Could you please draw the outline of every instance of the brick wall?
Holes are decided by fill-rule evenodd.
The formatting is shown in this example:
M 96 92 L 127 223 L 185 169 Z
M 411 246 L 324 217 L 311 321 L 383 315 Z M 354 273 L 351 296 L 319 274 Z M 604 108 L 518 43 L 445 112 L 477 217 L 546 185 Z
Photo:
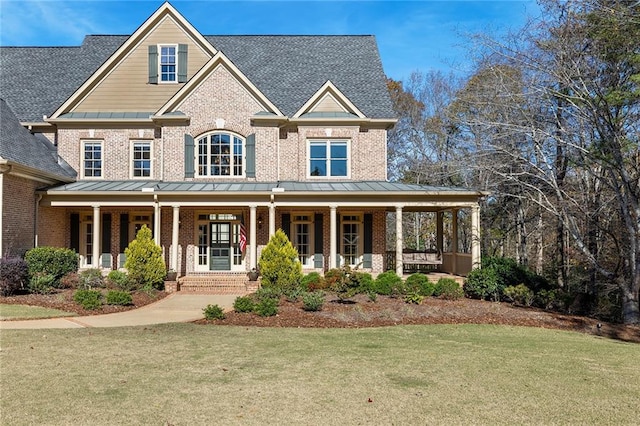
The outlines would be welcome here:
M 3 198 L 2 202 L 3 208 L 2 228 L 3 248 L 4 254 L 21 255 L 28 249 L 33 248 L 34 244 L 35 202 L 34 192 L 38 186 L 43 185 L 35 181 L 11 175 L 4 174 L 2 178 L 3 187 L 2 194 Z

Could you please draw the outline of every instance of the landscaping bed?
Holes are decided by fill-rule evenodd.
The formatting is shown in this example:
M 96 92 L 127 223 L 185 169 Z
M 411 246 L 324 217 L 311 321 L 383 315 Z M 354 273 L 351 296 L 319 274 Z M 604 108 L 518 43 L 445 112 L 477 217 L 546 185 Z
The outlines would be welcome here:
M 293 302 L 287 301 L 284 297 L 280 299 L 277 316 L 264 317 L 251 313 L 227 312 L 223 320 L 200 320 L 196 323 L 206 324 L 271 327 L 355 328 L 418 324 L 494 324 L 548 328 L 574 331 L 627 341 L 640 343 L 640 326 L 606 323 L 587 317 L 560 314 L 535 308 L 514 306 L 503 302 L 493 302 L 464 298 L 456 300 L 447 300 L 431 297 L 425 298 L 421 304 L 406 303 L 403 299 L 386 296 L 378 296 L 375 302 L 370 301 L 366 295 L 359 294 L 345 302 L 341 301 L 332 293 L 328 293 L 321 311 L 311 312 L 303 310 L 301 301 Z
M 89 315 L 95 315 L 121 312 L 142 307 L 161 299 L 169 294 L 162 291 L 136 291 L 131 293 L 132 299 L 132 303 L 128 305 L 110 305 L 104 304 L 96 309 L 84 309 L 81 305 L 74 301 L 73 295 L 77 291 L 74 289 L 56 289 L 53 293 L 47 294 L 38 294 L 22 293 L 6 297 L 0 297 L 0 304 L 16 304 L 34 306 L 38 306 L 72 312 L 82 316 Z

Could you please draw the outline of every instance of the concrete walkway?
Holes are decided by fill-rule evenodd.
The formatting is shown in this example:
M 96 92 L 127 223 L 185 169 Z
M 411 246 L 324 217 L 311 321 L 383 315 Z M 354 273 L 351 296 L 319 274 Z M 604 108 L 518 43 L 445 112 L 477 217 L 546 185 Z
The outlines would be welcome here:
M 237 295 L 186 294 L 178 292 L 170 295 L 161 300 L 134 310 L 111 314 L 44 319 L 9 321 L 0 321 L 0 330 L 17 329 L 83 328 L 92 327 L 112 327 L 135 326 L 179 322 L 187 322 L 203 318 L 203 308 L 210 304 L 217 305 L 226 310 L 231 308 Z

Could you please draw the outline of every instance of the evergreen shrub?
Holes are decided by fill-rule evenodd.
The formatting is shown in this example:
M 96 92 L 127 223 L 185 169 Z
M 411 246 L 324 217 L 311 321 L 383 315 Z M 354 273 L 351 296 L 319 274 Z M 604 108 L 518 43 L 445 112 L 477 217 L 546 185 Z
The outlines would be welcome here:
M 274 299 L 268 298 L 264 298 L 257 303 L 254 308 L 254 312 L 260 316 L 264 317 L 275 316 L 278 312 L 278 301 Z
M 106 303 L 109 305 L 122 305 L 120 306 L 131 305 L 133 302 L 132 296 L 128 291 L 113 290 L 109 290 L 106 295 Z
M 322 291 L 317 291 L 315 292 L 310 292 L 304 293 L 302 297 L 303 303 L 303 309 L 306 311 L 321 311 L 325 301 L 325 293 Z
M 259 269 L 262 276 L 261 285 L 264 287 L 271 287 L 278 288 L 282 290 L 294 288 L 299 286 L 302 279 L 302 266 L 298 259 L 298 253 L 289 240 L 284 232 L 279 228 L 262 251 L 259 263 Z
M 250 296 L 240 296 L 235 299 L 233 306 L 235 312 L 242 313 L 246 313 L 253 312 L 254 308 L 254 303 Z
M 90 310 L 99 309 L 102 305 L 102 293 L 98 290 L 84 289 L 80 289 L 75 292 L 73 298 L 75 302 L 81 305 L 85 309 Z
M 79 274 L 79 287 L 85 289 L 100 288 L 104 287 L 104 279 L 101 270 L 97 268 L 91 268 L 83 270 Z
M 51 293 L 55 290 L 56 280 L 55 276 L 51 274 L 40 272 L 30 276 L 29 281 L 28 288 L 31 293 L 40 294 L 47 294 Z
M 71 272 L 77 272 L 78 268 L 78 255 L 74 250 L 62 248 L 44 246 L 42 247 L 36 247 L 26 252 L 25 257 L 28 267 L 29 275 L 33 276 L 37 274 L 41 274 L 52 275 L 54 278 L 52 287 L 59 287 L 59 280 L 65 275 Z
M 317 272 L 312 272 L 303 276 L 301 280 L 300 287 L 305 291 L 311 291 L 320 290 L 328 288 L 326 281 L 322 275 Z
M 374 284 L 375 292 L 381 295 L 388 295 L 397 294 L 398 290 L 402 285 L 402 279 L 393 271 L 387 271 L 378 275 L 375 280 Z
M 162 249 L 156 244 L 152 238 L 151 230 L 144 224 L 134 239 L 125 250 L 126 259 L 125 264 L 129 278 L 135 288 L 148 290 L 155 289 L 161 289 L 166 275 L 166 268 L 162 256 Z
M 442 278 L 438 280 L 435 286 L 434 295 L 443 299 L 452 300 L 456 300 L 462 298 L 465 294 L 460 286 L 454 279 L 448 278 Z
M 408 295 L 414 293 L 423 296 L 427 297 L 432 296 L 436 286 L 432 283 L 430 281 L 426 275 L 419 273 L 415 273 L 410 275 L 405 282 L 405 287 Z
M 208 306 L 203 309 L 203 312 L 205 319 L 210 320 L 221 320 L 225 318 L 225 315 L 223 309 L 218 305 L 213 305 L 209 304 Z
M 107 285 L 112 288 L 116 288 L 121 290 L 128 291 L 133 290 L 128 276 L 125 272 L 117 270 L 111 270 L 107 276 Z

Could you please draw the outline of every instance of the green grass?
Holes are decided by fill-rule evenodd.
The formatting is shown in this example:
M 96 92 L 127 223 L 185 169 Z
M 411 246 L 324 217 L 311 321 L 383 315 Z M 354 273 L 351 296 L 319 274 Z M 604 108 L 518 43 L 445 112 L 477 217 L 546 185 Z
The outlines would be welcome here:
M 475 325 L 406 326 L 363 329 L 279 329 L 173 324 L 160 326 L 107 329 L 40 330 L 2 330 L 1 376 L 1 424 L 261 424 L 635 424 L 640 393 L 640 346 L 581 334 L 544 329 Z
M 7 304 L 0 304 L 0 320 L 15 319 L 30 319 L 45 318 L 60 317 L 75 316 L 75 313 L 68 312 L 54 309 L 35 306 Z

